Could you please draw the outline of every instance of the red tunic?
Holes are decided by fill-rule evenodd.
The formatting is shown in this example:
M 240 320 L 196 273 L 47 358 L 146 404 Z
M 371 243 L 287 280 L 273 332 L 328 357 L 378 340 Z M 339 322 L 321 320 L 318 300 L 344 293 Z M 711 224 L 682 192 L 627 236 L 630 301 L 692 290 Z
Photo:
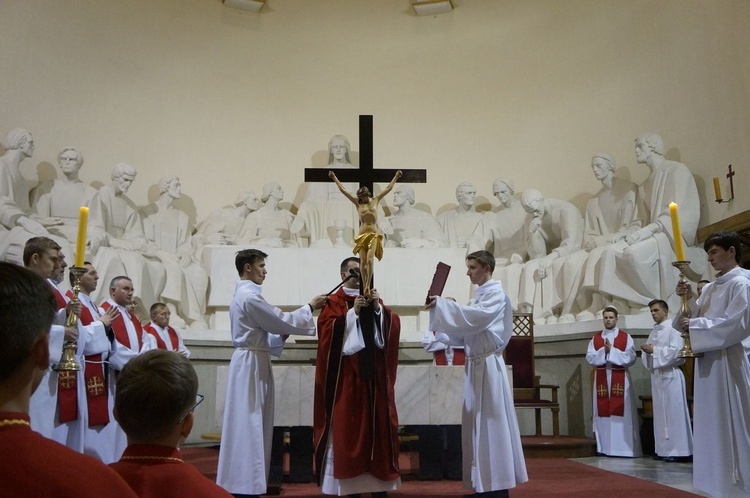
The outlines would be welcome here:
M 157 330 L 155 329 L 153 324 L 150 322 L 143 326 L 143 331 L 149 334 L 155 338 L 157 343 L 157 348 L 165 350 L 169 350 Z M 167 326 L 167 330 L 172 348 L 171 351 L 178 351 L 179 347 L 179 339 L 177 333 L 171 326 Z
M 212 498 L 231 498 L 232 495 L 201 474 L 194 466 L 183 461 L 181 453 L 177 448 L 155 445 L 129 445 L 120 460 L 109 465 L 127 482 L 140 498 L 182 498 L 190 496 Z
M 322 482 L 322 465 L 330 431 L 333 431 L 334 477 L 338 479 L 352 478 L 367 472 L 379 479 L 389 481 L 399 477 L 397 428 L 398 420 L 394 396 L 394 386 L 396 377 L 400 331 L 400 318 L 382 304 L 384 349 L 374 348 L 374 381 L 360 380 L 359 371 L 359 354 L 345 356 L 341 354 L 346 315 L 354 300 L 340 289 L 330 299 L 318 318 L 319 342 L 316 361 L 314 423 L 315 457 L 319 483 Z M 375 390 L 375 405 L 370 408 L 369 393 L 371 383 Z
M 2 474 L 2 482 L 0 486 L 0 497 L 51 497 L 60 498 L 85 497 L 132 498 L 137 496 L 116 473 L 94 458 L 76 452 L 40 435 L 30 429 L 28 415 L 20 413 L 0 413 L 0 467 Z

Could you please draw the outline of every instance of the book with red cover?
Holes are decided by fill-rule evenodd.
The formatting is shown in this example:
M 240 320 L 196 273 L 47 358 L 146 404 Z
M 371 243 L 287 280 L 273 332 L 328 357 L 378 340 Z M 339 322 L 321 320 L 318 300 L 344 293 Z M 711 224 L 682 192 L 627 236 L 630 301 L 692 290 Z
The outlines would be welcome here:
M 447 279 L 451 268 L 452 267 L 440 261 L 437 265 L 435 273 L 433 277 L 431 285 L 428 292 L 425 304 L 429 304 L 429 296 L 441 296 L 447 281 Z

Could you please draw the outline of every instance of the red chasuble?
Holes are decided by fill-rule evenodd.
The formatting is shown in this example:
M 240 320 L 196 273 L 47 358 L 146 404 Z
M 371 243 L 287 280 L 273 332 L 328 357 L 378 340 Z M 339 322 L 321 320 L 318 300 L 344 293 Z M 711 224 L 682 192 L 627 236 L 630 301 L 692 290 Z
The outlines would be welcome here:
M 168 350 L 167 346 L 163 340 L 160 335 L 151 322 L 143 326 L 143 330 L 155 338 L 159 349 Z M 178 351 L 179 345 L 179 339 L 177 333 L 171 326 L 167 326 L 167 330 L 172 348 L 171 351 Z
M 596 372 L 595 382 L 597 397 L 597 415 L 600 417 L 619 416 L 623 416 L 624 412 L 625 378 L 625 368 L 613 365 L 609 368 L 612 370 L 611 377 L 611 389 L 609 388 L 607 380 L 607 366 L 597 367 Z M 624 331 L 619 330 L 612 346 L 621 351 L 625 351 L 627 347 L 627 335 Z M 605 344 L 602 332 L 598 332 L 593 338 L 595 350 L 601 349 Z
M 347 312 L 353 305 L 354 298 L 346 295 L 342 288 L 330 298 L 318 319 L 319 344 L 317 353 L 315 383 L 314 428 L 315 459 L 319 485 L 323 477 L 322 472 L 329 436 L 333 435 L 334 477 L 338 479 L 352 478 L 368 472 L 378 479 L 387 481 L 399 478 L 397 428 L 398 422 L 394 396 L 400 332 L 400 318 L 382 304 L 384 349 L 376 348 L 374 352 L 374 380 L 368 381 L 359 378 L 359 354 L 342 356 L 343 339 Z M 370 389 L 374 389 L 374 404 L 370 402 Z
M 105 425 L 109 423 L 108 397 L 108 390 L 104 372 L 103 358 L 102 354 L 85 355 L 84 376 L 86 388 L 87 408 L 89 417 L 88 426 L 93 427 L 99 425 Z M 87 306 L 81 304 L 81 316 L 78 318 L 83 326 L 87 326 L 91 324 L 96 320 Z M 71 300 L 73 295 L 70 290 L 66 294 Z
M 59 423 L 65 423 L 76 420 L 78 416 L 77 385 L 77 371 L 60 371 L 58 374 L 58 395 L 59 417 Z M 67 302 L 65 298 L 56 287 L 51 286 L 58 306 L 58 311 L 67 307 Z

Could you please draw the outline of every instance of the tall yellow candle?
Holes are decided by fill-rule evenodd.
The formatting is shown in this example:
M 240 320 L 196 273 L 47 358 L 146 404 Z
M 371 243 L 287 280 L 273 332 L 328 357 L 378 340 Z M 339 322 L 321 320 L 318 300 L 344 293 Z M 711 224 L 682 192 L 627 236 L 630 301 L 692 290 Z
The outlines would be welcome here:
M 716 201 L 721 201 L 723 200 L 720 187 L 719 178 L 718 177 L 714 177 L 713 179 L 713 183 L 715 192 L 715 197 Z
M 685 256 L 683 243 L 679 221 L 678 205 L 673 202 L 669 204 L 669 208 L 672 225 L 674 242 L 675 253 L 677 261 L 686 261 Z
M 89 207 L 81 206 L 79 212 L 79 221 L 77 239 L 75 261 L 74 265 L 77 267 L 84 267 L 85 249 L 86 243 L 87 223 L 89 211 Z

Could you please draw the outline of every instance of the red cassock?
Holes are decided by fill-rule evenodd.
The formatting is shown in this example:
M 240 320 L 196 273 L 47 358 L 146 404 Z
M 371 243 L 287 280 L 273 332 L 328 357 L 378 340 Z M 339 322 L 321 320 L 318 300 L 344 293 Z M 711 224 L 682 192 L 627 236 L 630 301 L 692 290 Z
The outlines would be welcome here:
M 334 477 L 338 479 L 352 478 L 367 472 L 379 479 L 389 481 L 399 477 L 397 428 L 398 420 L 394 396 L 394 386 L 396 378 L 401 319 L 382 304 L 384 348 L 374 348 L 374 379 L 370 381 L 359 379 L 359 353 L 343 356 L 342 351 L 347 311 L 353 306 L 354 297 L 347 296 L 342 288 L 328 300 L 318 319 L 319 341 L 316 364 L 314 412 L 314 427 L 315 459 L 319 485 L 322 480 L 322 467 L 329 436 L 332 430 L 334 463 Z M 374 402 L 370 403 L 370 391 L 374 387 Z
M 132 498 L 137 496 L 117 474 L 99 461 L 89 456 L 78 453 L 31 430 L 27 413 L 0 413 L 0 467 L 2 474 L 2 482 L 0 486 L 0 497 L 85 497 Z
M 130 445 L 126 449 L 120 460 L 110 465 L 131 487 L 140 498 L 182 498 L 192 496 L 206 498 L 231 498 L 232 495 L 201 474 L 193 465 L 184 462 L 180 451 L 174 447 L 155 445 Z

